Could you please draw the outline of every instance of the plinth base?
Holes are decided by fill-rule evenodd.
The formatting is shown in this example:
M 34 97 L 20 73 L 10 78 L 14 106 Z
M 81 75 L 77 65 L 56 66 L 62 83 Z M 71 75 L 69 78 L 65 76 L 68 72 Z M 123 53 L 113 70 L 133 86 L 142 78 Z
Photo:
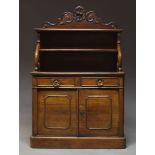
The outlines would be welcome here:
M 89 148 L 90 149 L 100 148 L 111 149 L 118 149 L 125 148 L 126 146 L 126 142 L 125 137 L 33 137 L 32 135 L 31 140 L 31 147 L 34 148 L 60 148 L 64 149 L 75 148 L 81 149 L 79 148 L 85 149 Z

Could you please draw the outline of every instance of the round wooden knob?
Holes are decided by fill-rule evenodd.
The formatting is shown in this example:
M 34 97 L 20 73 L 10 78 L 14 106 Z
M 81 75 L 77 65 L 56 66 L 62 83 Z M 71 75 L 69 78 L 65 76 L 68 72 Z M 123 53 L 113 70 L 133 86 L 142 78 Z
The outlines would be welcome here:
M 60 81 L 56 79 L 52 81 L 54 82 L 52 83 L 53 85 L 53 87 L 59 87 L 60 85 Z
M 103 87 L 104 81 L 102 79 L 98 79 L 97 82 L 97 86 L 101 87 L 102 85 Z

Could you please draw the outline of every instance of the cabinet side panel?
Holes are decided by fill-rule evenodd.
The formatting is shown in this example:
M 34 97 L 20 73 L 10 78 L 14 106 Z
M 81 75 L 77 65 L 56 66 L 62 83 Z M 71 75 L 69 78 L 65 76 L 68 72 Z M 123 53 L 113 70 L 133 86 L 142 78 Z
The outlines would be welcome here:
M 119 92 L 119 134 L 120 136 L 124 136 L 124 89 L 120 89 Z
M 37 131 L 38 133 L 37 129 L 38 115 L 37 99 L 37 89 L 32 89 L 32 134 L 33 136 L 37 135 Z

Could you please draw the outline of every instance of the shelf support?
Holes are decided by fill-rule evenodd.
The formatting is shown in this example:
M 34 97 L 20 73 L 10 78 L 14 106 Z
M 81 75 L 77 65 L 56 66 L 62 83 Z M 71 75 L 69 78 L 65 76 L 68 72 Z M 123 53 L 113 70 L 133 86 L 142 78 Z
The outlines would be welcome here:
M 40 40 L 37 40 L 36 44 L 35 53 L 35 66 L 34 70 L 37 71 L 39 70 L 39 54 L 40 44 Z
M 117 36 L 117 53 L 118 51 L 117 60 L 117 71 L 120 72 L 122 71 L 122 52 L 120 44 L 121 43 L 120 40 L 120 33 L 118 33 Z

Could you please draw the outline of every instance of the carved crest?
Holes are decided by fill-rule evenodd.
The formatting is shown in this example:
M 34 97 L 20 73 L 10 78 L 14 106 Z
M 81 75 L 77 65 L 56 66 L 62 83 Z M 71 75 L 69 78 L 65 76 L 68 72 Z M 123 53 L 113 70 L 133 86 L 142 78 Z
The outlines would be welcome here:
M 103 23 L 101 19 L 102 18 L 100 18 L 96 15 L 95 11 L 86 11 L 83 6 L 77 6 L 74 10 L 73 12 L 64 12 L 63 16 L 62 18 L 58 18 L 58 21 L 56 23 L 48 22 L 44 22 L 46 23 L 42 26 L 45 28 L 47 28 L 51 26 L 61 25 L 65 25 L 66 24 L 78 22 L 79 23 L 88 23 L 101 24 L 105 26 L 110 26 L 112 28 L 116 28 L 116 26 L 113 22 L 107 23 Z

